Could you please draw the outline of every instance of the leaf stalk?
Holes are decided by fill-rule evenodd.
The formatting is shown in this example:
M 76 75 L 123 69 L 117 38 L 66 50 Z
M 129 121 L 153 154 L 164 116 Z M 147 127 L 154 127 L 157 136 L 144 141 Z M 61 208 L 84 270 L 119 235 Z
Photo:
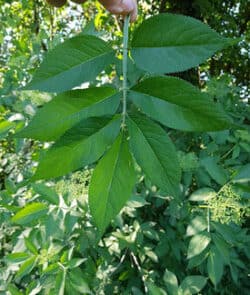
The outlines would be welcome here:
M 122 126 L 121 124 L 122 129 L 124 129 L 126 125 L 127 104 L 127 73 L 128 53 L 128 43 L 129 31 L 130 15 L 127 15 L 124 20 L 123 33 L 123 56 L 122 67 L 123 77 L 122 90 L 123 94 L 122 105 Z

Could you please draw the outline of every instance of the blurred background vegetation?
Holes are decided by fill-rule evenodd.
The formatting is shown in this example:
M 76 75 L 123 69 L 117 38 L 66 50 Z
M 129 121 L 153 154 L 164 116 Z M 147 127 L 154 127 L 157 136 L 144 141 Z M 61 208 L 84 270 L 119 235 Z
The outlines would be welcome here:
M 27 184 L 36 166 L 39 155 L 50 145 L 27 139 L 13 139 L 13 134 L 25 125 L 42 105 L 52 98 L 51 94 L 19 90 L 27 83 L 47 52 L 65 39 L 78 34 L 94 34 L 107 40 L 119 51 L 122 35 L 122 20 L 109 14 L 98 2 L 89 1 L 81 6 L 71 2 L 59 9 L 53 8 L 41 0 L 0 1 L 0 221 L 0 294 L 137 294 L 171 294 L 166 274 L 166 268 L 175 274 L 179 282 L 192 275 L 202 275 L 208 278 L 206 286 L 199 294 L 249 294 L 250 285 L 249 274 L 250 238 L 249 234 L 250 214 L 249 204 L 250 190 L 249 78 L 250 74 L 249 54 L 250 14 L 249 1 L 219 0 L 176 0 L 171 1 L 139 0 L 139 19 L 132 27 L 132 31 L 147 17 L 163 12 L 179 13 L 198 18 L 226 37 L 240 38 L 238 44 L 217 54 L 200 67 L 177 75 L 197 85 L 215 98 L 243 129 L 204 133 L 187 133 L 169 130 L 169 134 L 176 144 L 182 171 L 182 200 L 172 200 L 162 194 L 138 171 L 138 185 L 127 205 L 112 223 L 101 240 L 92 224 L 88 209 L 87 194 L 91 170 L 79 171 L 55 181 L 32 184 Z M 91 84 L 99 85 L 111 80 L 113 84 L 120 83 L 111 66 Z M 24 214 L 23 210 L 31 208 L 35 204 L 43 204 L 19 224 L 13 222 L 13 214 Z M 198 254 L 188 259 L 187 255 L 194 244 Z M 200 238 L 208 233 L 210 237 L 203 245 Z

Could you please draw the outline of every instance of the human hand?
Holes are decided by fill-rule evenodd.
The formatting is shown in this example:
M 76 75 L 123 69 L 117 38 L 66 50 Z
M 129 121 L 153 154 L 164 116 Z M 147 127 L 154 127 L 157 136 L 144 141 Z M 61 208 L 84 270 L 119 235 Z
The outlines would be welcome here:
M 131 22 L 135 21 L 137 17 L 137 0 L 99 0 L 100 3 L 109 11 L 113 14 L 122 15 L 126 15 L 130 14 L 130 18 Z M 45 0 L 51 5 L 56 7 L 60 7 L 66 4 L 67 0 Z M 83 3 L 87 1 L 88 0 L 70 0 L 76 3 Z

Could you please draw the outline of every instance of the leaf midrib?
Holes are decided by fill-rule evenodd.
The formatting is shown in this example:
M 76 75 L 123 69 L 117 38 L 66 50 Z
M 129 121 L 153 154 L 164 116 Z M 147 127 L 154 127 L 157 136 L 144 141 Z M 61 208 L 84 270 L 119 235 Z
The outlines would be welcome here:
M 77 111 L 67 116 L 68 115 L 66 115 L 55 122 L 54 121 L 50 121 L 46 124 L 47 128 L 48 126 L 52 126 L 62 123 L 60 122 L 68 121 L 78 115 L 80 116 L 81 114 L 82 113 L 88 109 L 94 107 L 99 104 L 103 103 L 103 102 L 112 98 L 120 92 L 117 92 L 108 97 L 104 98 L 101 100 L 87 106 L 83 108 L 79 111 Z M 40 129 L 42 125 L 43 122 L 42 122 L 35 128 L 31 128 L 34 130 Z M 81 118 L 78 119 L 81 120 Z M 50 140 L 53 141 L 53 140 L 54 139 Z M 84 119 L 83 117 L 82 119 Z
M 115 164 L 113 165 L 112 174 L 112 178 L 109 185 L 108 189 L 108 193 L 107 196 L 110 196 L 111 187 L 112 187 L 114 179 L 115 172 L 117 168 L 118 162 L 120 157 L 122 142 L 122 138 L 119 145 L 119 152 L 117 154 L 116 161 L 115 159 Z M 107 206 L 109 203 L 112 208 L 113 208 L 112 204 L 111 204 L 109 199 L 107 197 L 107 202 L 105 202 L 105 206 L 104 217 L 103 216 L 104 220 L 105 220 L 107 216 Z
M 166 102 L 173 105 L 174 106 L 178 106 L 176 107 L 182 108 L 188 111 L 192 112 L 193 115 L 198 116 L 202 118 L 203 118 L 202 113 L 197 113 L 197 110 L 193 109 L 193 106 L 190 107 L 177 104 L 174 103 L 162 98 L 154 96 L 151 95 L 146 93 L 133 90 L 129 90 L 132 92 L 133 92 L 145 95 L 147 97 L 162 101 L 162 102 Z M 206 113 L 206 117 L 211 118 L 214 120 L 214 118 L 211 113 L 211 115 Z M 216 105 L 214 105 L 216 112 L 217 110 L 219 114 L 220 113 Z M 224 119 L 225 120 L 227 118 L 222 117 L 222 119 Z M 133 100 L 132 101 L 133 103 Z
M 159 164 L 160 162 L 160 165 L 164 172 L 165 176 L 167 176 L 167 179 L 172 177 L 170 176 L 165 172 L 165 168 L 162 164 L 160 160 L 155 151 L 150 144 L 142 131 L 136 123 L 132 118 L 130 118 L 132 121 L 136 126 L 139 131 L 139 134 L 140 132 L 143 136 L 143 137 L 147 143 L 150 147 L 153 152 L 153 153 L 158 161 Z M 168 181 L 170 185 L 170 187 L 172 187 L 172 183 L 168 180 Z

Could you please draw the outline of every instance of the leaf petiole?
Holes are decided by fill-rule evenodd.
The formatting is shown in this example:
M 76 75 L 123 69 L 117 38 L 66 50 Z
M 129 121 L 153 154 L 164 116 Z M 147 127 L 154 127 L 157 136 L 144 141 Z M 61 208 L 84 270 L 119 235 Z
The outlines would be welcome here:
M 126 124 L 125 123 L 126 119 L 127 107 L 127 68 L 128 48 L 128 43 L 129 31 L 130 15 L 127 15 L 124 20 L 123 33 L 123 58 L 122 67 L 123 77 L 122 90 L 123 94 L 122 105 L 122 126 L 121 124 L 122 129 L 124 129 Z

